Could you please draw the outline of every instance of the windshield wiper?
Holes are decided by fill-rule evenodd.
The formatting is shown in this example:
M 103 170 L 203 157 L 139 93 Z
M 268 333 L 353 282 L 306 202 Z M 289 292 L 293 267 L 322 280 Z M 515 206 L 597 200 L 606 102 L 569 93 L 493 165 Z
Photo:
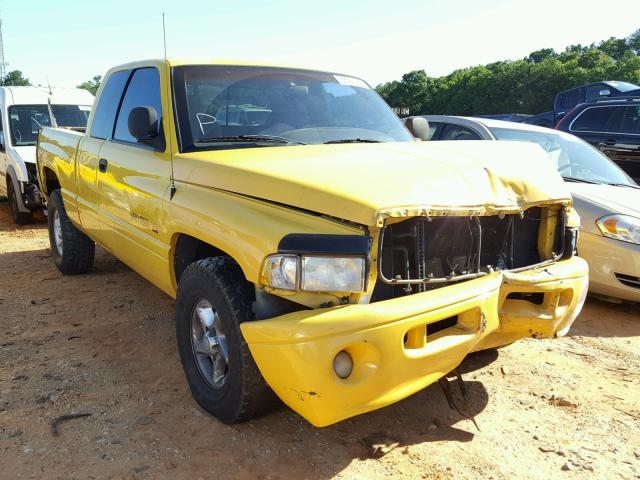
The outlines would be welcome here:
M 582 183 L 593 184 L 599 184 L 601 183 L 595 181 L 574 177 L 566 176 L 562 176 L 563 180 L 570 182 Z
M 354 138 L 352 139 L 341 139 L 324 142 L 326 144 L 331 144 L 352 143 L 382 143 L 378 140 L 370 139 Z
M 627 187 L 636 189 L 640 189 L 640 186 L 631 184 L 617 183 L 607 183 L 607 185 L 621 187 Z
M 283 137 L 271 135 L 238 135 L 234 136 L 227 136 L 215 137 L 200 139 L 194 143 L 233 142 L 264 142 L 286 144 L 306 145 L 304 143 Z

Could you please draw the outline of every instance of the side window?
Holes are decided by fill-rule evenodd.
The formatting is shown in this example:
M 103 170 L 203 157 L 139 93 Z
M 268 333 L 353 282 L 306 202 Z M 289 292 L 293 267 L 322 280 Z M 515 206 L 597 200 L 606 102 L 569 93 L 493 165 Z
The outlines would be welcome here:
M 560 102 L 560 106 L 567 111 L 571 109 L 577 105 L 580 101 L 580 89 L 574 89 L 561 95 Z
M 570 131 L 579 132 L 619 132 L 621 127 L 622 114 L 625 107 L 608 106 L 610 107 L 591 107 L 584 110 L 573 122 L 570 127 Z
M 629 134 L 640 134 L 640 106 L 628 106 L 624 108 L 621 132 Z
M 471 129 L 466 127 L 451 124 L 447 124 L 439 140 L 481 140 L 481 136 Z
M 129 70 L 124 70 L 113 73 L 109 78 L 102 92 L 97 106 L 94 115 L 90 132 L 90 136 L 95 138 L 106 139 L 111 137 L 115 120 L 116 112 L 130 72 Z
M 158 125 L 160 128 L 162 114 L 159 73 L 156 68 L 143 68 L 134 71 L 125 94 L 119 111 L 114 134 L 114 139 L 137 144 L 137 140 L 129 133 L 128 126 L 128 120 L 131 110 L 136 107 L 148 106 L 152 107 L 156 110 L 158 117 Z

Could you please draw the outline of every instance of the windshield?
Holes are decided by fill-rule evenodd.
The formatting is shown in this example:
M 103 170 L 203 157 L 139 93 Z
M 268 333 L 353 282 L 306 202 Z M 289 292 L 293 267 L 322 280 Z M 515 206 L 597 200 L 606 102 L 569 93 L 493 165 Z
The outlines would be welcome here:
M 43 104 L 41 105 L 14 105 L 9 107 L 9 121 L 11 138 L 13 146 L 18 146 L 35 145 L 39 129 L 46 126 L 51 126 L 50 114 L 48 105 Z M 88 117 L 90 109 L 90 106 L 66 105 L 52 105 L 51 108 L 56 119 L 58 127 L 69 127 L 82 128 L 86 127 Z
M 357 78 L 312 71 L 262 67 L 206 66 L 176 67 L 174 74 L 174 89 L 183 151 L 293 144 L 316 144 L 345 141 L 375 141 L 379 142 L 412 141 L 412 137 L 398 118 L 376 92 L 365 82 Z
M 620 81 L 610 81 L 605 83 L 615 88 L 621 92 L 626 92 L 628 91 L 640 89 L 640 86 L 631 83 Z
M 545 150 L 558 171 L 564 178 L 592 183 L 635 185 L 633 181 L 616 165 L 603 154 L 583 141 L 574 136 L 551 130 L 547 132 L 520 130 L 504 128 L 490 128 L 493 135 L 499 140 L 521 141 L 537 143 Z

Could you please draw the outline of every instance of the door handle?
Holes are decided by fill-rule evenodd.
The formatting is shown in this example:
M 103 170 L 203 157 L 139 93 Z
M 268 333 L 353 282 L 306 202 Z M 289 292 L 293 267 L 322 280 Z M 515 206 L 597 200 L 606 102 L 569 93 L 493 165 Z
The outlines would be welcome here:
M 608 139 L 603 142 L 603 143 L 608 146 L 612 146 L 616 144 L 615 140 L 611 139 Z
M 108 163 L 108 162 L 106 159 L 102 158 L 99 161 L 98 168 L 99 166 L 99 171 L 103 173 L 107 171 Z

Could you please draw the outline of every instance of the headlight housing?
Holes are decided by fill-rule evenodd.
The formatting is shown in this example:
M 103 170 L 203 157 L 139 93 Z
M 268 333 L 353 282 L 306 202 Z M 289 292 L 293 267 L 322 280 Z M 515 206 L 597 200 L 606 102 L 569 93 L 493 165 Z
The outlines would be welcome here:
M 619 214 L 603 216 L 595 222 L 603 235 L 603 236 L 626 242 L 637 244 L 640 244 L 640 218 Z
M 273 288 L 285 290 L 299 290 L 313 292 L 360 292 L 364 290 L 366 265 L 364 256 L 329 256 L 277 254 L 270 256 L 265 260 L 260 281 L 265 285 Z

